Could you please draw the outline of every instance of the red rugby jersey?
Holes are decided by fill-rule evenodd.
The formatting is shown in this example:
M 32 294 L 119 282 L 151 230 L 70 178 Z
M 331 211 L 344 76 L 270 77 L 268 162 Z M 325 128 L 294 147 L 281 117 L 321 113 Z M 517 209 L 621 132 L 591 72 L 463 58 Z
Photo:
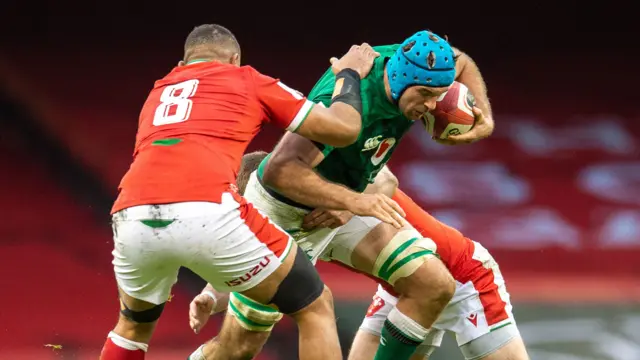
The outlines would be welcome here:
M 298 128 L 314 104 L 296 91 L 248 66 L 239 67 L 215 62 L 204 62 L 175 68 L 168 75 L 155 83 L 140 113 L 138 130 L 132 164 L 120 183 L 118 197 L 112 209 L 112 213 L 128 207 L 146 204 L 162 204 L 189 201 L 203 201 L 220 202 L 221 193 L 229 190 L 235 180 L 245 149 L 266 121 L 293 132 Z

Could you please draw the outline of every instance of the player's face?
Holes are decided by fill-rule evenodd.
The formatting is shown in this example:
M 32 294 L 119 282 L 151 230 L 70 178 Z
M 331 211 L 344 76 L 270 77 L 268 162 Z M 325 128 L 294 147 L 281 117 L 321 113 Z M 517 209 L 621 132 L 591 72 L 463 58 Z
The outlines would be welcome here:
M 409 119 L 416 120 L 418 119 L 427 112 L 435 109 L 437 98 L 448 90 L 448 87 L 437 87 L 413 86 L 406 89 L 401 96 L 398 102 L 399 108 L 405 117 Z

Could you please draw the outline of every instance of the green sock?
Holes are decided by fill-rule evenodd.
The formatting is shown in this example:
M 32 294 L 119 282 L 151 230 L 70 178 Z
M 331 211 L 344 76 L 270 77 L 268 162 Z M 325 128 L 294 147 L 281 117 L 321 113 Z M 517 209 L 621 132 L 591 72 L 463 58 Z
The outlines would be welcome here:
M 409 360 L 414 353 L 417 347 L 421 344 L 422 340 L 413 338 L 404 333 L 388 320 L 386 320 L 381 333 L 380 344 L 373 360 Z

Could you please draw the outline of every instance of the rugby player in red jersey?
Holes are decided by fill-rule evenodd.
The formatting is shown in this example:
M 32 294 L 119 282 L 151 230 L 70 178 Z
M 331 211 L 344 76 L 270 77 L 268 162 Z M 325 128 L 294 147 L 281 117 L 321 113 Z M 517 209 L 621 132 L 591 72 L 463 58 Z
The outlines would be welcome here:
M 427 337 L 417 349 L 410 360 L 426 360 L 441 343 L 446 331 L 454 334 L 460 350 L 466 360 L 528 360 L 529 356 L 516 324 L 504 278 L 497 263 L 488 251 L 481 244 L 466 237 L 459 231 L 439 221 L 421 208 L 406 194 L 397 187 L 398 181 L 386 168 L 378 177 L 369 191 L 385 193 L 398 203 L 406 213 L 406 220 L 423 236 L 430 239 L 435 243 L 438 255 L 456 281 L 456 289 L 453 297 L 430 329 Z M 389 284 L 374 278 L 379 284 L 378 289 L 350 349 L 349 360 L 373 360 L 377 350 L 382 344 L 380 337 L 385 322 L 398 300 L 398 295 Z
M 406 212 L 405 220 L 423 236 L 433 241 L 439 257 L 456 281 L 456 289 L 452 299 L 429 330 L 426 338 L 416 350 L 411 360 L 426 360 L 441 343 L 445 330 L 455 334 L 460 349 L 466 360 L 529 360 L 527 352 L 516 325 L 509 294 L 506 289 L 505 281 L 496 261 L 482 245 L 466 237 L 457 230 L 439 221 L 422 209 L 406 194 L 398 188 L 398 181 L 387 168 L 383 169 L 366 191 L 387 194 Z M 380 336 L 385 322 L 398 301 L 398 295 L 390 285 L 371 275 L 362 273 L 380 284 L 350 349 L 349 360 L 373 360 L 380 344 Z M 197 332 L 206 324 L 210 314 L 223 311 L 229 299 L 227 294 L 217 292 L 208 285 L 191 303 L 189 317 L 191 327 Z M 324 211 L 307 217 L 304 226 L 333 228 L 345 225 L 353 215 L 343 211 Z M 251 174 L 266 156 L 267 152 L 254 152 L 244 156 L 237 183 L 242 194 Z M 338 243 L 325 250 L 325 254 L 330 253 L 334 247 L 345 245 Z M 256 338 L 258 333 L 244 332 Z M 258 342 L 251 342 L 254 347 L 260 348 Z M 352 271 L 356 270 L 343 266 Z
M 334 318 L 331 295 L 306 256 L 286 233 L 272 223 L 237 193 L 235 183 L 242 156 L 248 144 L 267 121 L 313 140 L 344 147 L 356 140 L 361 126 L 360 80 L 367 75 L 377 54 L 369 45 L 353 46 L 342 59 L 332 58 L 331 63 L 338 79 L 331 107 L 318 106 L 276 79 L 262 74 L 248 66 L 240 66 L 240 47 L 232 33 L 220 25 L 203 25 L 195 28 L 187 37 L 183 59 L 168 75 L 156 82 L 141 111 L 132 164 L 119 185 L 120 193 L 112 209 L 114 239 L 113 264 L 119 290 L 121 310 L 117 325 L 109 334 L 101 354 L 101 360 L 144 360 L 148 345 L 181 266 L 189 268 L 219 290 L 237 292 L 247 306 L 266 307 L 271 304 L 282 313 L 291 315 L 300 329 L 300 359 L 340 359 L 341 355 Z M 388 197 L 368 195 L 361 197 L 348 208 L 355 213 L 378 217 L 384 221 L 400 226 L 402 210 Z M 222 330 L 211 359 L 245 359 L 237 343 L 242 340 L 228 338 L 225 325 Z M 254 319 L 264 323 L 277 319 Z

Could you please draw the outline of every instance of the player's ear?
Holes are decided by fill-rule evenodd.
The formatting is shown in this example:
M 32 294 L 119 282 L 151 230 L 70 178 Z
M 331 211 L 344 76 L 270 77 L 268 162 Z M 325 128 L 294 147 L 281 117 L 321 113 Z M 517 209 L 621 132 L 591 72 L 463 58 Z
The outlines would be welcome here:
M 183 60 L 181 60 L 179 61 L 177 66 L 184 66 L 185 64 Z
M 236 66 L 240 66 L 241 64 L 240 58 L 240 54 L 238 53 L 234 53 L 232 56 L 231 60 L 231 64 L 235 65 Z

